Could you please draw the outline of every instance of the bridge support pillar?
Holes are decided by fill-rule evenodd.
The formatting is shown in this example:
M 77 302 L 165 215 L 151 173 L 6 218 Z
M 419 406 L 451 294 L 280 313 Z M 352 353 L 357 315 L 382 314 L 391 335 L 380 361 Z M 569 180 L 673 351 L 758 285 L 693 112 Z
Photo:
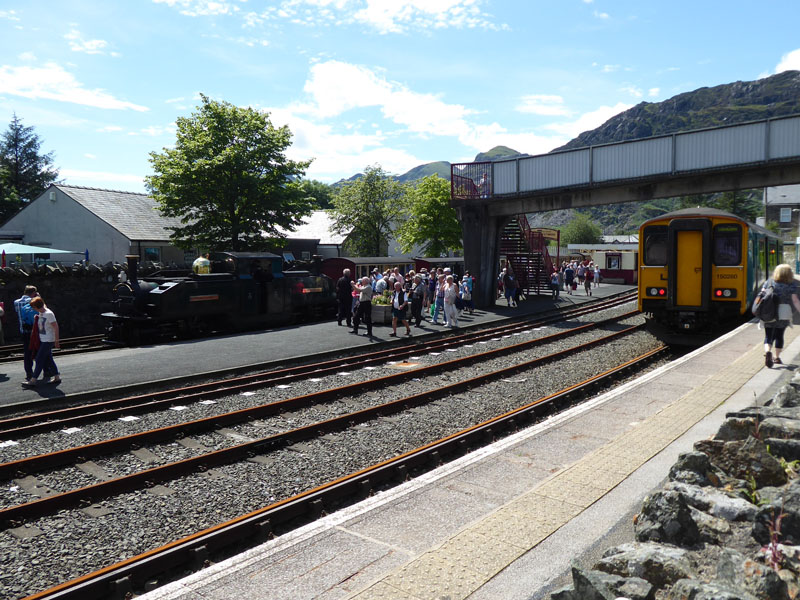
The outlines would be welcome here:
M 464 248 L 465 268 L 472 274 L 476 281 L 473 293 L 473 301 L 478 308 L 486 308 L 494 306 L 496 300 L 497 280 L 499 261 L 499 242 L 503 226 L 509 217 L 489 216 L 488 204 L 459 207 L 458 211 L 462 227 L 462 236 Z

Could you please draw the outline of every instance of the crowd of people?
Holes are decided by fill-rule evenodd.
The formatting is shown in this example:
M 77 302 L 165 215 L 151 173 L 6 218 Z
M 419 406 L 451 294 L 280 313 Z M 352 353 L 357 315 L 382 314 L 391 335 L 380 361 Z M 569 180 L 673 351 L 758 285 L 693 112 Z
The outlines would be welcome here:
M 601 271 L 599 266 L 592 261 L 563 261 L 560 267 L 552 273 L 550 281 L 553 297 L 556 298 L 560 297 L 560 292 L 565 290 L 569 296 L 577 292 L 578 287 L 583 287 L 586 296 L 592 296 L 592 288 L 599 287 L 601 280 Z
M 353 280 L 350 269 L 344 269 L 342 277 L 337 281 L 336 288 L 338 307 L 337 321 L 339 326 L 345 324 L 352 329 L 352 333 L 358 334 L 361 322 L 365 323 L 367 336 L 372 337 L 372 299 L 377 296 L 390 297 L 392 310 L 392 337 L 397 336 L 398 323 L 406 328 L 405 335 L 412 336 L 411 324 L 420 328 L 427 315 L 433 325 L 441 325 L 452 328 L 458 327 L 459 315 L 464 309 L 471 314 L 475 311 L 472 299 L 474 280 L 467 271 L 460 280 L 449 267 L 429 271 L 423 267 L 419 272 L 411 270 L 404 274 L 396 267 L 382 272 L 376 268 L 369 277 Z

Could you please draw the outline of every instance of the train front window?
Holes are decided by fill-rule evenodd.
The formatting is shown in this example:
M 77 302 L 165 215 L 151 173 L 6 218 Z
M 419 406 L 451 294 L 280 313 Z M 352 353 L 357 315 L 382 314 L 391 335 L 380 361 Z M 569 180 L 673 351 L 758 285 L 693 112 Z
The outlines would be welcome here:
M 716 266 L 732 266 L 741 264 L 741 245 L 742 233 L 740 224 L 717 224 L 713 230 L 713 261 Z
M 643 233 L 644 237 L 644 251 L 643 264 L 654 266 L 662 266 L 667 264 L 667 244 L 668 226 L 657 225 L 645 228 Z

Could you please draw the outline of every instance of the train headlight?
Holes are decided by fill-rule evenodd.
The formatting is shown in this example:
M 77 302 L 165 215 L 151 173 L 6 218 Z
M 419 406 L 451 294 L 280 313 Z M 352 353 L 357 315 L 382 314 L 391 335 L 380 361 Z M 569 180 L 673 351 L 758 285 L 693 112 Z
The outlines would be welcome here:
M 726 299 L 731 298 L 735 298 L 737 295 L 737 290 L 734 288 L 718 288 L 714 290 L 714 294 L 715 298 L 724 298 Z
M 647 288 L 647 295 L 651 296 L 664 297 L 666 296 L 666 289 L 664 288 L 650 287 L 652 288 Z

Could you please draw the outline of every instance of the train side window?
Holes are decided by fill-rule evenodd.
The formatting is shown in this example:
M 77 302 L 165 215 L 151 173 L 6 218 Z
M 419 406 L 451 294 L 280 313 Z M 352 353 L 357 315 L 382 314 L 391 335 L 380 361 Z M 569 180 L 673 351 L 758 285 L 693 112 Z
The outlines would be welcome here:
M 713 234 L 713 261 L 716 266 L 731 266 L 741 264 L 741 243 L 742 233 L 741 226 L 737 224 L 719 224 L 714 227 Z
M 661 225 L 645 227 L 643 234 L 644 236 L 644 250 L 643 265 L 662 266 L 667 264 L 667 245 L 668 227 Z

